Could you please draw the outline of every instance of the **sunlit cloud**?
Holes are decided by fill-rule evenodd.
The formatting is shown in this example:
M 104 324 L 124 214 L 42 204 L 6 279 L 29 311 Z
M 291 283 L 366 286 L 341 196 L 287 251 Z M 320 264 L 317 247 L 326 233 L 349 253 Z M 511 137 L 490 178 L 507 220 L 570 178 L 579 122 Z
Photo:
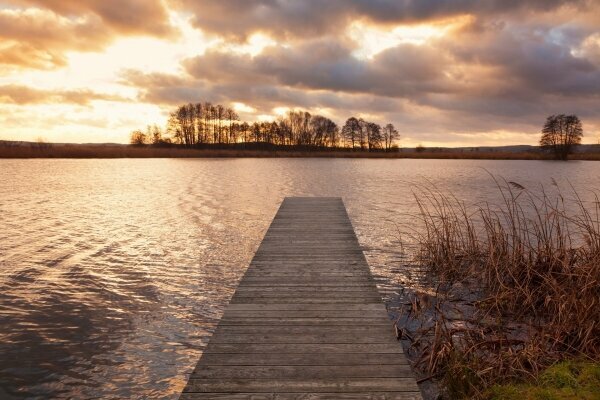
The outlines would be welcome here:
M 358 44 L 357 48 L 353 52 L 354 55 L 361 58 L 371 58 L 375 55 L 385 50 L 399 45 L 405 43 L 416 45 L 422 45 L 429 42 L 434 39 L 440 38 L 448 34 L 454 30 L 465 26 L 473 21 L 473 17 L 466 15 L 466 16 L 440 21 L 421 24 L 398 25 L 394 27 L 376 25 L 359 21 L 352 23 L 348 28 L 347 33 L 350 38 Z
M 257 112 L 255 108 L 243 103 L 239 102 L 233 102 L 232 105 L 233 109 L 238 112 L 251 113 Z
M 256 116 L 258 117 L 256 118 L 258 122 L 271 122 L 275 120 L 276 120 L 276 116 L 269 114 L 261 114 Z
M 249 37 L 246 43 L 231 43 L 225 40 L 218 41 L 210 47 L 219 48 L 219 51 L 226 51 L 244 54 L 248 54 L 252 56 L 255 56 L 261 53 L 266 47 L 278 44 L 275 40 L 263 34 L 257 33 Z
M 276 107 L 273 109 L 273 113 L 278 116 L 283 116 L 288 113 L 291 109 L 288 107 Z

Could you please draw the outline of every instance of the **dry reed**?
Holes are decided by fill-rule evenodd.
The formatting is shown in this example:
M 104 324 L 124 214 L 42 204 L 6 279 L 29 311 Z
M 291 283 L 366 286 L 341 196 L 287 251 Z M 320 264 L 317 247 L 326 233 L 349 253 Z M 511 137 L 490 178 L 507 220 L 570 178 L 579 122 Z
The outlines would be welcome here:
M 409 309 L 413 325 L 417 320 L 420 326 L 412 335 L 412 350 L 418 354 L 416 363 L 425 373 L 441 377 L 451 398 L 468 397 L 485 397 L 485 387 L 508 380 L 535 379 L 541 369 L 561 360 L 571 358 L 600 359 L 600 203 L 596 194 L 588 204 L 571 187 L 569 200 L 559 190 L 554 197 L 543 190 L 537 194 L 514 182 L 495 180 L 501 201 L 499 205 L 488 204 L 469 206 L 452 195 L 429 185 L 419 187 L 415 193 L 424 229 L 415 234 L 420 247 L 415 261 L 427 269 L 435 280 L 437 292 L 424 308 L 423 296 L 415 295 Z

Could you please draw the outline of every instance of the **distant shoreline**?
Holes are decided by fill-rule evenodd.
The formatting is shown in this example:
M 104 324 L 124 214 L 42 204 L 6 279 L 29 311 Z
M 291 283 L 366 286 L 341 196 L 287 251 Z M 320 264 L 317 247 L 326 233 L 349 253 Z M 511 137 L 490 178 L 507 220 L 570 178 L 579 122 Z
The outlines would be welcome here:
M 111 144 L 61 144 L 14 142 L 0 142 L 0 159 L 53 158 L 94 158 L 103 159 L 126 158 L 314 158 L 348 158 L 399 159 L 478 159 L 501 160 L 552 160 L 551 155 L 543 152 L 537 147 L 531 146 L 524 150 L 506 150 L 502 147 L 496 148 L 425 148 L 418 151 L 413 148 L 390 151 L 377 151 L 353 150 L 342 148 L 331 149 L 313 148 L 284 148 L 273 146 L 250 145 L 246 147 L 239 145 L 203 148 L 188 148 L 176 146 L 160 147 L 148 145 L 143 146 Z M 573 160 L 587 160 L 600 161 L 600 148 L 591 147 L 585 151 L 574 153 L 569 157 Z

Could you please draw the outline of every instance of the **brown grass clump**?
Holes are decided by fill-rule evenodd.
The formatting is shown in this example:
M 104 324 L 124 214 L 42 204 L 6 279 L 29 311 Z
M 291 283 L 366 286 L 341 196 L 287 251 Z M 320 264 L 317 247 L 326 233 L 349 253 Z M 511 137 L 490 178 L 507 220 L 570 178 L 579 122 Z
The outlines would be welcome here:
M 469 207 L 452 195 L 430 186 L 420 187 L 416 194 L 424 229 L 416 234 L 420 246 L 416 262 L 428 269 L 437 286 L 435 299 L 425 311 L 422 306 L 422 297 L 416 296 L 410 309 L 411 317 L 421 321 L 411 348 L 418 353 L 417 365 L 427 373 L 442 377 L 452 398 L 481 396 L 486 387 L 512 379 L 536 378 L 541 369 L 561 360 L 575 357 L 596 360 L 600 359 L 600 202 L 595 194 L 593 202 L 585 203 L 573 188 L 568 201 L 559 190 L 555 198 L 542 190 L 540 195 L 535 194 L 517 183 L 496 181 L 502 204 L 495 206 L 488 204 Z

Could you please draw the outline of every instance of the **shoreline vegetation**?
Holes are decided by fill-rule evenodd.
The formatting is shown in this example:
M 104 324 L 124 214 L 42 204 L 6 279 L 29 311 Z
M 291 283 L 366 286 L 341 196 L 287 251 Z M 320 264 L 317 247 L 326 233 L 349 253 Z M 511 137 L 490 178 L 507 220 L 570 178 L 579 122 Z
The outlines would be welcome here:
M 387 150 L 366 150 L 337 147 L 333 148 L 325 148 L 314 146 L 296 146 L 276 145 L 265 143 L 247 143 L 212 145 L 198 145 L 192 148 L 174 144 L 143 144 L 139 145 L 107 144 L 59 144 L 39 142 L 0 141 L 0 158 L 167 158 L 277 158 L 281 157 L 350 158 L 426 159 L 478 159 L 501 160 L 554 160 L 553 155 L 536 146 L 527 146 L 452 148 L 429 148 L 420 146 L 416 148 L 398 148 Z M 600 145 L 580 145 L 582 150 L 569 155 L 569 160 L 600 160 Z
M 551 190 L 531 191 L 516 182 L 508 182 L 492 177 L 498 188 L 499 204 L 466 204 L 451 193 L 427 184 L 417 186 L 414 192 L 420 211 L 418 215 L 422 229 L 406 229 L 417 245 L 412 263 L 425 272 L 428 282 L 426 289 L 409 294 L 397 324 L 414 365 L 424 376 L 423 380 L 433 379 L 439 382 L 443 392 L 449 399 L 596 399 L 600 397 L 600 235 L 600 202 L 597 192 L 592 191 L 592 198 L 583 200 L 574 188 L 564 192 L 554 181 Z
M 303 157 L 457 159 L 536 160 L 600 160 L 600 145 L 580 145 L 583 134 L 582 123 L 576 115 L 552 115 L 548 117 L 542 131 L 542 136 L 538 146 L 463 147 L 455 148 L 417 146 L 413 148 L 403 148 L 399 145 L 400 135 L 393 123 L 383 125 L 352 116 L 340 127 L 329 118 L 300 110 L 290 110 L 273 121 L 256 121 L 249 123 L 241 120 L 234 108 L 208 102 L 200 102 L 181 105 L 171 112 L 165 130 L 157 125 L 148 125 L 146 131 L 136 130 L 130 133 L 130 145 L 110 144 L 91 144 L 47 143 L 41 138 L 36 142 L 0 141 L 0 158 L 197 158 L 238 157 Z

